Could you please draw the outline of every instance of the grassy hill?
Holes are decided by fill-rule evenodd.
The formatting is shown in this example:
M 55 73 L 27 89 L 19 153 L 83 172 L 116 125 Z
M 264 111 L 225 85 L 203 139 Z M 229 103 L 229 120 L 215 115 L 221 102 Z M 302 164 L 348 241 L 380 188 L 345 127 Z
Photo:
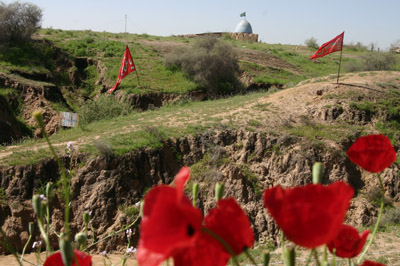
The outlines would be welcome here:
M 144 146 L 158 147 L 164 139 L 196 133 L 220 127 L 245 127 L 251 130 L 263 127 L 262 118 L 264 112 L 269 112 L 278 116 L 280 112 L 267 105 L 257 104 L 260 98 L 264 98 L 275 91 L 260 90 L 260 92 L 213 101 L 193 102 L 185 96 L 190 92 L 199 89 L 199 85 L 192 81 L 180 71 L 171 71 L 164 66 L 164 57 L 173 50 L 193 45 L 195 39 L 174 36 L 164 37 L 130 34 L 115 34 L 103 32 L 81 31 L 65 31 L 43 28 L 35 38 L 36 41 L 26 46 L 13 48 L 6 54 L 0 54 L 0 75 L 31 87 L 42 87 L 59 88 L 65 101 L 49 99 L 48 103 L 55 111 L 68 111 L 81 112 L 82 108 L 88 105 L 88 100 L 95 98 L 114 85 L 119 69 L 125 45 L 129 46 L 140 77 L 141 87 L 138 86 L 136 75 L 132 74 L 123 80 L 118 90 L 127 94 L 170 93 L 177 95 L 178 99 L 174 105 L 166 106 L 157 110 L 127 115 L 95 122 L 82 127 L 69 130 L 62 130 L 52 136 L 52 140 L 58 147 L 59 152 L 63 153 L 65 143 L 71 140 L 78 142 L 81 152 L 99 154 L 99 145 L 112 147 L 113 152 L 120 154 Z M 299 83 L 336 82 L 340 53 L 335 53 L 313 61 L 308 59 L 316 50 L 303 46 L 245 42 L 232 40 L 227 35 L 220 37 L 222 41 L 233 47 L 238 54 L 240 67 L 247 80 L 245 85 L 257 84 L 262 88 L 268 88 L 272 85 L 278 85 L 290 88 Z M 49 155 L 42 139 L 29 139 L 13 147 L 1 146 L 2 164 L 30 164 Z M 363 48 L 345 45 L 343 52 L 342 75 L 352 69 L 365 65 L 366 57 L 379 57 L 381 53 L 372 53 Z M 32 111 L 19 99 L 10 102 L 15 115 L 33 125 L 26 110 Z M 9 99 L 21 94 L 18 88 L 5 86 L 0 87 L 0 94 Z M 393 71 L 400 70 L 400 63 L 390 66 Z M 255 103 L 256 107 L 243 111 L 247 106 Z M 360 76 L 374 74 L 354 74 Z
M 126 221 L 139 212 L 135 205 L 153 185 L 171 183 L 173 175 L 184 163 L 191 167 L 191 182 L 199 182 L 201 193 L 198 201 L 205 210 L 214 203 L 213 184 L 220 181 L 225 183 L 226 194 L 235 197 L 242 204 L 258 231 L 277 236 L 277 227 L 269 228 L 262 203 L 262 190 L 277 184 L 284 186 L 296 186 L 311 182 L 311 166 L 314 161 L 324 162 L 325 183 L 342 180 L 354 186 L 357 192 L 354 203 L 347 218 L 359 226 L 368 226 L 377 213 L 377 177 L 350 163 L 345 152 L 358 136 L 379 132 L 389 137 L 397 152 L 400 147 L 400 72 L 399 55 L 368 51 L 362 47 L 344 46 L 340 84 L 336 83 L 340 53 L 335 53 L 313 61 L 308 59 L 316 50 L 303 46 L 244 42 L 231 40 L 227 35 L 221 37 L 221 41 L 234 48 L 238 55 L 244 89 L 232 95 L 217 95 L 204 101 L 195 101 L 192 96 L 203 88 L 180 71 L 167 69 L 164 64 L 165 57 L 175 49 L 194 46 L 195 39 L 175 36 L 165 37 L 85 31 L 68 31 L 42 29 L 31 44 L 12 48 L 6 53 L 0 54 L 0 119 L 6 108 L 24 127 L 26 139 L 0 146 L 0 176 L 2 180 L 0 199 L 10 211 L 7 228 L 12 228 L 27 235 L 17 221 L 27 222 L 26 209 L 32 213 L 31 194 L 42 194 L 48 181 L 59 184 L 58 169 L 54 160 L 43 160 L 51 157 L 47 142 L 35 130 L 31 112 L 37 109 L 43 110 L 47 130 L 51 131 L 50 140 L 65 164 L 70 166 L 73 226 L 80 226 L 83 212 L 94 210 L 92 220 L 97 222 L 94 235 L 103 237 Z M 382 228 L 372 254 L 367 257 L 388 265 L 398 263 L 399 259 L 397 246 L 399 235 L 399 159 L 382 174 L 389 201 Z M 140 76 L 141 87 L 133 73 L 123 80 L 118 90 L 110 96 L 105 92 L 115 84 L 125 45 L 129 46 Z M 58 111 L 77 111 L 82 118 L 86 112 L 103 115 L 101 119 L 88 120 L 79 127 L 70 129 L 58 129 Z M 143 95 L 148 97 L 171 96 L 172 101 L 165 101 L 160 108 L 133 111 L 131 105 Z M 263 233 L 254 256 L 261 264 L 261 250 L 275 250 L 275 242 Z M 120 235 L 97 248 L 115 250 L 121 242 L 125 251 L 125 234 Z M 66 146 L 71 143 L 76 148 L 72 157 L 67 157 Z M 271 254 L 274 262 L 280 261 L 280 250 Z M 305 251 L 300 250 L 301 257 L 300 264 L 306 261 Z M 23 238 L 9 230 L 21 245 Z M 347 261 L 341 261 L 336 265 L 344 265 Z

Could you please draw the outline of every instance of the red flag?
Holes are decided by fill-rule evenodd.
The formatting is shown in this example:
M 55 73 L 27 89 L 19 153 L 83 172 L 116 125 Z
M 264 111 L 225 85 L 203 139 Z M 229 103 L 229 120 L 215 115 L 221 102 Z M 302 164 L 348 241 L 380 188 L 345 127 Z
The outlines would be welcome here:
M 115 86 L 110 89 L 109 89 L 108 93 L 112 93 L 120 84 L 123 78 L 128 74 L 136 70 L 135 65 L 134 63 L 130 52 L 128 46 L 126 46 L 125 52 L 123 58 L 122 63 L 120 68 L 118 77 Z
M 341 33 L 341 34 L 337 36 L 333 39 L 325 43 L 318 49 L 314 55 L 309 58 L 312 59 L 322 57 L 330 53 L 336 52 L 337 51 L 341 51 L 343 47 L 344 32 Z

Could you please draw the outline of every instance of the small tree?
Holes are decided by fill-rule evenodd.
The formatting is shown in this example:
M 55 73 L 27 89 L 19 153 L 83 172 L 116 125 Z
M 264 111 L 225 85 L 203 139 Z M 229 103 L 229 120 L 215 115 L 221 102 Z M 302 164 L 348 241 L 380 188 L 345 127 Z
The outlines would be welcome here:
M 319 48 L 319 46 L 316 39 L 313 37 L 310 38 L 306 40 L 305 41 L 306 46 L 310 48 L 317 49 Z
M 236 54 L 232 47 L 213 37 L 204 37 L 196 40 L 196 41 L 192 48 L 175 50 L 165 57 L 165 64 L 169 69 L 174 70 L 180 69 L 192 79 L 209 92 L 213 92 L 226 93 L 234 90 L 240 88 L 240 82 L 238 81 L 236 76 L 239 72 L 239 68 L 238 59 Z
M 0 1 L 0 45 L 7 46 L 11 44 L 16 44 L 25 42 L 30 40 L 32 35 L 39 29 L 41 28 L 42 11 L 39 7 L 35 5 L 30 3 L 26 3 L 14 2 L 7 5 Z

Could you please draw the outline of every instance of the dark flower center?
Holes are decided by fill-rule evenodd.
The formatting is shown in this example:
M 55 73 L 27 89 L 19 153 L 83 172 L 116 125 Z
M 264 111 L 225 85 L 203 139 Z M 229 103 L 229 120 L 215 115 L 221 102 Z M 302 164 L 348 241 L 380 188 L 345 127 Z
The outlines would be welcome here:
M 194 228 L 189 224 L 188 223 L 187 232 L 188 237 L 189 236 L 193 236 L 195 232 Z

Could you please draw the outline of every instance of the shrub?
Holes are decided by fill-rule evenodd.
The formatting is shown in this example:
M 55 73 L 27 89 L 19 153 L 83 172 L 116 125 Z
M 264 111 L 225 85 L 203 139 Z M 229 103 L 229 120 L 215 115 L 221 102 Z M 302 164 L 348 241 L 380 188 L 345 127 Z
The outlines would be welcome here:
M 108 159 L 114 156 L 114 150 L 111 144 L 109 143 L 98 140 L 95 140 L 93 143 L 94 146 L 98 151 L 101 155 Z
M 389 209 L 383 214 L 380 226 L 383 227 L 393 225 L 400 224 L 400 207 L 395 207 L 397 208 L 393 208 Z
M 396 55 L 392 52 L 369 52 L 362 56 L 362 62 L 360 63 L 350 62 L 344 65 L 345 70 L 349 72 L 370 71 L 385 71 L 390 70 L 394 67 L 397 62 Z
M 390 70 L 397 62 L 397 60 L 394 53 L 390 52 L 371 52 L 363 56 L 364 64 L 366 72 L 367 71 L 373 71 Z
M 378 207 L 379 207 L 382 200 L 383 200 L 384 204 L 384 207 L 388 209 L 392 207 L 393 205 L 391 199 L 387 198 L 386 197 L 382 198 L 382 194 L 380 188 L 376 187 L 373 188 L 364 194 L 364 196 L 373 206 Z
M 312 38 L 306 39 L 304 43 L 305 43 L 307 47 L 315 49 L 318 49 L 319 47 L 319 46 L 316 39 L 314 37 L 310 37 Z
M 122 102 L 117 101 L 115 98 L 108 95 L 102 95 L 94 100 L 90 100 L 86 102 L 80 107 L 79 114 L 79 124 L 83 127 L 90 123 L 104 119 L 109 119 L 117 117 L 122 115 L 126 115 L 130 113 L 133 109 L 129 104 Z
M 39 7 L 35 5 L 30 3 L 26 3 L 14 2 L 7 5 L 0 1 L 0 42 L 3 46 L 7 46 L 11 44 L 28 42 L 31 38 L 32 34 L 41 28 L 42 11 Z
M 232 47 L 227 45 L 215 38 L 211 37 L 204 37 L 196 40 L 196 41 L 192 48 L 188 49 L 182 48 L 172 51 L 165 59 L 165 64 L 167 68 L 173 71 L 181 70 L 193 80 L 201 85 L 200 86 L 210 92 L 227 93 L 240 88 L 241 86 L 236 76 L 239 72 L 238 58 Z

